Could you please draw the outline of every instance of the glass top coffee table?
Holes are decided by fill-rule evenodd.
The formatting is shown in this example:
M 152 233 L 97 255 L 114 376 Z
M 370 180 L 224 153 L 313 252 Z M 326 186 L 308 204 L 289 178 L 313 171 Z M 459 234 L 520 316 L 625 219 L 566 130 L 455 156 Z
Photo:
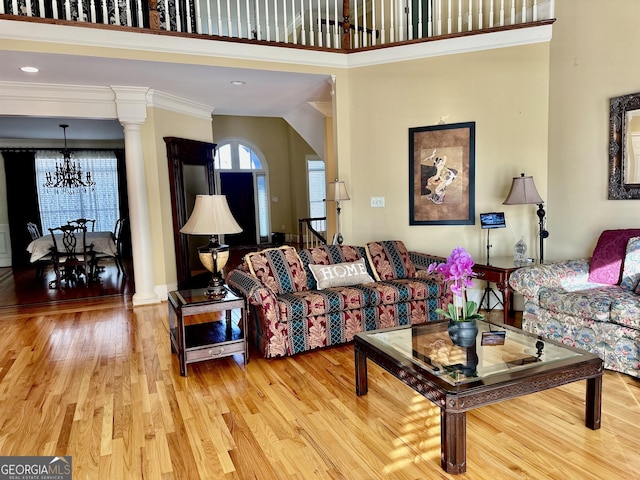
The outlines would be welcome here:
M 581 380 L 587 379 L 585 425 L 593 430 L 600 428 L 603 361 L 596 355 L 536 336 L 512 327 L 481 321 L 477 322 L 479 332 L 474 346 L 466 348 L 453 345 L 447 331 L 448 321 L 436 321 L 416 326 L 405 326 L 359 333 L 354 338 L 356 394 L 360 396 L 368 392 L 367 357 L 441 408 L 441 467 L 449 473 L 462 473 L 466 471 L 466 412 L 475 408 Z

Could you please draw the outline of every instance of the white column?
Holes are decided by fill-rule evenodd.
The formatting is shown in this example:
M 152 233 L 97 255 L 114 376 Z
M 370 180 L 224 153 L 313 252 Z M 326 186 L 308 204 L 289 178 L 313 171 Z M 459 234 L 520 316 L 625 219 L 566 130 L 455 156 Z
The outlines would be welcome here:
M 141 126 L 146 120 L 146 94 L 148 89 L 136 87 L 112 87 L 116 97 L 118 118 L 124 129 L 126 169 L 133 262 L 134 276 L 134 285 L 133 306 L 138 305 L 161 302 L 154 290 L 153 259 L 150 247 L 152 243 L 151 239 L 148 201 L 142 145 Z

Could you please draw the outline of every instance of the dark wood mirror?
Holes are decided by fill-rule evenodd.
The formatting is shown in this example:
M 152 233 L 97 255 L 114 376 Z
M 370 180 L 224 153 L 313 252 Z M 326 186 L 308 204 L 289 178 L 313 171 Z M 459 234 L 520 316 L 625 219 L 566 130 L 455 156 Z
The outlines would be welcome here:
M 609 150 L 609 199 L 640 199 L 640 92 L 617 97 L 610 98 L 610 127 Z
M 204 270 L 194 252 L 198 242 L 202 243 L 202 239 L 193 239 L 193 246 L 191 236 L 180 233 L 180 229 L 186 223 L 195 203 L 195 195 L 200 194 L 215 194 L 214 167 L 214 153 L 216 144 L 173 137 L 164 137 L 167 151 L 172 207 L 174 238 L 178 289 L 185 289 L 206 286 L 209 274 L 205 276 L 205 283 L 201 286 L 193 273 Z

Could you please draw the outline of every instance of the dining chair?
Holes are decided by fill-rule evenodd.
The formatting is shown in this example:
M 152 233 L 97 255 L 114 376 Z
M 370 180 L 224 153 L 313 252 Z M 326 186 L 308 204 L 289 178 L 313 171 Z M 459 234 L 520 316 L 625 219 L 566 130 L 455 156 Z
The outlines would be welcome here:
M 94 232 L 95 230 L 95 224 L 96 220 L 94 219 L 80 218 L 77 219 L 68 221 L 67 224 L 71 225 L 80 226 L 86 226 L 88 231 Z M 89 231 L 89 226 L 90 226 L 90 230 Z
M 52 258 L 51 254 L 47 254 L 47 255 L 41 258 L 34 262 L 35 266 L 35 273 L 37 278 L 43 277 L 45 266 L 52 262 Z M 42 236 L 38 227 L 35 223 L 31 222 L 27 222 L 27 230 L 31 237 L 32 241 L 36 240 Z
M 122 261 L 122 232 L 125 219 L 120 217 L 116 222 L 112 233 L 111 233 L 115 246 L 116 253 L 113 255 L 106 253 L 96 252 L 94 259 L 93 270 L 96 274 L 104 268 L 99 265 L 100 260 L 105 259 L 113 258 L 115 262 L 118 272 L 126 275 Z
M 93 245 L 87 245 L 86 240 L 86 236 L 87 230 L 86 226 L 66 225 L 54 228 L 49 228 L 53 241 L 52 254 L 54 270 L 56 277 L 54 281 L 50 282 L 50 288 L 60 288 L 63 279 L 67 285 L 76 283 L 80 278 L 80 276 L 84 276 L 86 287 L 93 281 L 94 275 L 92 269 L 94 262 L 95 253 L 93 250 Z

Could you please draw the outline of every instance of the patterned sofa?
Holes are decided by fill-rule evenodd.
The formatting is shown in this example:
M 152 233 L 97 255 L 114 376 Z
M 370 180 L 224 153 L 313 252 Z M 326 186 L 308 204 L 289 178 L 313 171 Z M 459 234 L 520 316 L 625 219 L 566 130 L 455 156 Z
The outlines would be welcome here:
M 265 358 L 291 355 L 322 347 L 340 344 L 351 341 L 357 332 L 400 325 L 422 323 L 439 318 L 434 311 L 450 301 L 445 285 L 427 272 L 428 264 L 442 262 L 443 258 L 408 251 L 401 241 L 370 242 L 367 246 L 324 245 L 298 251 L 290 245 L 247 254 L 241 264 L 227 275 L 228 285 L 249 300 L 250 308 L 250 336 Z
M 517 292 L 522 294 L 525 300 L 522 325 L 524 330 L 592 352 L 603 359 L 604 367 L 640 378 L 640 229 L 603 231 L 591 258 L 565 261 L 544 265 L 526 267 L 513 272 L 510 277 L 510 286 Z

